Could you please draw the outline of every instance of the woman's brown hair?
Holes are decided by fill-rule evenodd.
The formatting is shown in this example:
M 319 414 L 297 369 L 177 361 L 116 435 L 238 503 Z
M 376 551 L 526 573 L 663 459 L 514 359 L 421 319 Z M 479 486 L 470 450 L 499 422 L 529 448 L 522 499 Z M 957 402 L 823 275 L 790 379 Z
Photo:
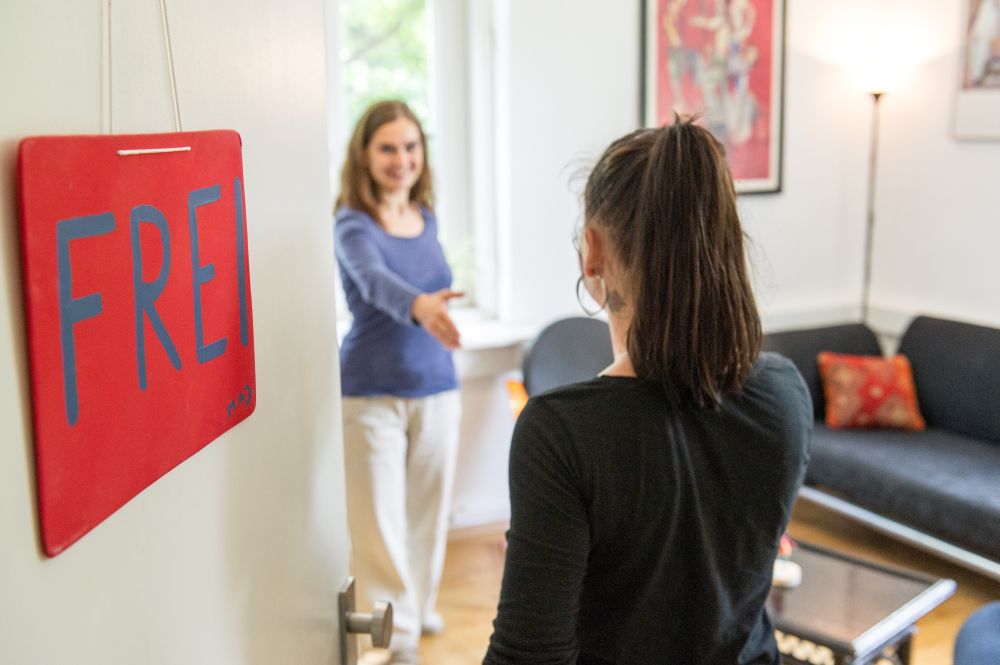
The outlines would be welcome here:
M 605 229 L 626 278 L 626 299 L 633 307 L 633 316 L 627 339 L 628 354 L 638 377 L 660 381 L 673 402 L 691 402 L 700 407 L 718 404 L 724 395 L 740 391 L 761 348 L 761 326 L 746 267 L 742 228 L 738 217 L 735 192 L 722 146 L 707 130 L 677 117 L 672 125 L 653 130 L 638 130 L 617 140 L 608 147 L 589 176 L 584 194 L 585 222 Z
M 368 169 L 366 151 L 373 136 L 380 127 L 399 118 L 406 118 L 415 124 L 419 132 L 424 155 L 423 171 L 410 191 L 410 200 L 431 209 L 433 202 L 432 173 L 428 162 L 426 139 L 421 123 L 405 103 L 397 100 L 376 102 L 366 110 L 357 123 L 348 144 L 347 153 L 341 172 L 341 189 L 335 204 L 335 210 L 345 206 L 364 212 L 377 221 L 378 189 Z

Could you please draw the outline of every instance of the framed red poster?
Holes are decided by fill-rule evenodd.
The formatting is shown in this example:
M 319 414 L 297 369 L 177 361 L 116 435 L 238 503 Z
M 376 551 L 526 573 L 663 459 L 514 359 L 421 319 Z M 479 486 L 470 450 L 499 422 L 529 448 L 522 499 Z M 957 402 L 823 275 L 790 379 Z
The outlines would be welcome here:
M 954 135 L 957 140 L 1000 140 L 1000 2 L 996 0 L 966 0 L 960 47 L 961 72 L 954 105 Z
M 737 191 L 743 193 L 778 192 L 781 186 L 781 166 L 784 47 L 784 0 L 643 0 L 642 92 L 643 126 L 661 126 L 673 121 L 674 114 L 700 116 L 702 122 L 724 145 Z
M 25 139 L 20 145 L 18 163 L 21 243 L 39 509 L 43 550 L 50 557 L 60 553 L 148 486 L 252 413 L 256 402 L 253 333 L 241 143 L 235 131 L 210 131 L 154 135 L 37 137 Z

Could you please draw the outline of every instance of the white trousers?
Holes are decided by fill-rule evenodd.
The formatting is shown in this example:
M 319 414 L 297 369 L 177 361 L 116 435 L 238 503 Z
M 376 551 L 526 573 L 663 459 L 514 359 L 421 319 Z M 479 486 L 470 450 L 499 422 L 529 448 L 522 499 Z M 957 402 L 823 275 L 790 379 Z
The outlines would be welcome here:
M 392 602 L 394 628 L 390 648 L 402 651 L 417 649 L 423 618 L 434 611 L 444 560 L 457 449 L 460 402 L 458 391 L 449 391 L 421 398 L 373 397 L 344 397 L 343 414 L 348 519 L 352 545 L 351 567 L 356 580 L 360 611 L 369 611 L 374 600 Z

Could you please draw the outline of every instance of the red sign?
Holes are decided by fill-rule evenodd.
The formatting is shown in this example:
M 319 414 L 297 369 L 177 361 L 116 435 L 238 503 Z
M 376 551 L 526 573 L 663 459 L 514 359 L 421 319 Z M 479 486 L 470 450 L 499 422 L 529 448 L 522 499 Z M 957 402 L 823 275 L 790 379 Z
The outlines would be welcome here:
M 22 140 L 19 155 L 21 241 L 41 530 L 44 550 L 51 557 L 61 552 L 159 478 L 252 413 L 256 402 L 252 319 L 240 135 L 231 130 L 154 135 L 43 137 Z

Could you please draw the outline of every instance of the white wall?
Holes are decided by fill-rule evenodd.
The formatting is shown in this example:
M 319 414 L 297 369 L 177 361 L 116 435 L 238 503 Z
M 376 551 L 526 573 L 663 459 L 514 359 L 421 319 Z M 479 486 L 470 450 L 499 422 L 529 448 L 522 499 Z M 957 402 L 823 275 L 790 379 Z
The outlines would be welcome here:
M 580 220 L 579 187 L 571 191 L 569 177 L 580 167 L 594 162 L 608 142 L 635 128 L 639 120 L 640 3 L 597 0 L 537 2 L 510 0 L 510 230 L 511 320 L 538 324 L 579 311 L 572 288 L 579 273 L 570 243 L 571 229 Z M 842 317 L 856 311 L 861 281 L 860 247 L 864 222 L 865 142 L 867 97 L 850 88 L 837 67 L 807 52 L 810 36 L 823 29 L 815 3 L 792 0 L 788 9 L 783 192 L 741 198 L 746 229 L 754 240 L 753 260 L 758 293 L 767 321 L 778 325 Z
M 496 99 L 497 178 L 499 182 L 497 208 L 498 312 L 515 336 L 564 316 L 580 314 L 573 290 L 578 273 L 570 238 L 580 212 L 569 182 L 573 172 L 598 156 L 606 143 L 635 126 L 638 103 L 638 4 L 601 0 L 559 1 L 494 0 Z M 520 372 L 520 345 L 502 342 L 489 345 L 494 348 L 459 352 L 456 359 L 462 385 L 463 408 L 462 439 L 452 512 L 452 525 L 462 527 L 505 519 L 509 514 L 507 461 L 513 422 L 504 381 Z M 480 325 L 462 327 L 465 339 L 484 337 Z
M 966 8 L 962 0 L 843 0 L 837 3 L 810 3 L 792 0 L 793 13 L 808 13 L 811 18 L 789 37 L 812 57 L 844 72 L 859 84 L 872 78 L 897 82 L 882 100 L 875 208 L 876 224 L 871 295 L 873 324 L 892 336 L 901 332 L 912 316 L 922 313 L 996 325 L 1000 320 L 1000 299 L 996 291 L 1000 270 L 993 256 L 1000 245 L 1000 224 L 993 190 L 1000 159 L 1000 142 L 958 142 L 952 138 L 954 94 L 958 87 L 960 64 L 959 48 Z M 850 164 L 862 179 L 867 176 L 867 151 L 870 145 L 871 102 L 867 97 L 859 114 L 851 102 L 852 128 L 838 137 L 854 146 Z M 844 260 L 860 261 L 862 217 L 866 184 L 854 178 L 852 188 L 843 190 L 843 198 L 854 211 L 848 215 L 855 255 Z M 846 274 L 860 277 L 860 263 L 849 267 Z M 856 99 L 858 86 L 848 85 L 843 91 Z M 797 97 L 804 88 L 790 85 Z
M 855 66 L 871 74 L 873 55 L 899 65 L 917 65 L 899 88 L 883 98 L 872 297 L 873 320 L 884 333 L 898 334 L 914 314 L 925 313 L 1000 324 L 1000 260 L 1000 206 L 996 205 L 996 177 L 1000 169 L 1000 143 L 957 143 L 950 138 L 952 98 L 958 73 L 957 45 L 964 2 L 960 0 L 787 0 L 783 184 L 779 194 L 742 196 L 739 209 L 751 241 L 751 261 L 766 330 L 858 320 L 860 314 L 872 98 L 851 79 Z M 594 161 L 610 141 L 637 126 L 639 115 L 639 3 L 614 0 L 496 0 L 509 9 L 507 76 L 509 100 L 501 109 L 510 139 L 504 179 L 509 182 L 509 212 L 501 221 L 501 261 L 509 280 L 501 285 L 501 313 L 510 320 L 536 327 L 563 316 L 580 314 L 572 291 L 578 272 L 569 237 L 582 209 L 568 182 L 577 166 Z M 508 430 L 465 443 L 485 462 L 459 472 L 485 479 L 490 470 L 505 470 Z M 466 494 L 457 492 L 458 504 L 503 509 L 507 494 L 498 491 L 488 497 L 471 482 Z M 494 412 L 478 411 L 476 418 L 498 418 L 499 400 L 493 399 Z
M 745 229 L 751 239 L 750 259 L 755 276 L 755 289 L 766 330 L 801 325 L 819 325 L 856 316 L 862 281 L 861 247 L 864 231 L 864 180 L 867 97 L 850 88 L 837 68 L 813 56 L 801 46 L 812 26 L 806 4 L 791 2 L 788 15 L 782 192 L 775 194 L 742 196 L 739 203 Z
M 500 221 L 510 246 L 509 264 L 501 273 L 509 276 L 510 301 L 503 312 L 509 320 L 539 324 L 579 311 L 573 291 L 578 272 L 570 234 L 580 219 L 579 191 L 572 191 L 570 181 L 575 171 L 593 162 L 611 140 L 635 127 L 638 117 L 639 3 L 611 0 L 509 0 L 509 110 L 509 195 L 509 219 Z
M 953 95 L 959 84 L 960 56 L 957 43 L 965 18 L 963 1 L 920 0 L 910 9 L 937 25 L 942 51 L 917 65 L 903 85 L 884 98 L 879 159 L 872 297 L 874 306 L 906 315 L 920 312 L 1000 326 L 1000 206 L 997 195 L 1000 170 L 1000 142 L 959 142 L 952 138 Z
M 570 240 L 573 227 L 582 219 L 579 198 L 583 182 L 571 182 L 573 174 L 593 163 L 610 141 L 635 128 L 639 121 L 640 3 L 614 0 L 511 0 L 499 4 L 509 10 L 505 30 L 507 59 L 501 66 L 508 87 L 507 104 L 498 110 L 510 143 L 502 180 L 509 183 L 507 215 L 500 221 L 501 271 L 506 280 L 501 286 L 501 313 L 507 321 L 538 327 L 566 315 L 581 315 L 574 288 L 579 272 Z M 837 67 L 806 51 L 814 34 L 823 28 L 813 3 L 791 1 L 788 16 L 788 45 L 786 82 L 783 191 L 779 194 L 742 197 L 741 206 L 746 227 L 753 240 L 752 259 L 759 298 L 769 327 L 833 322 L 856 315 L 861 282 L 861 245 L 864 226 L 865 141 L 867 96 L 850 88 Z M 479 516 L 507 514 L 506 463 L 510 431 L 501 421 L 509 417 L 500 378 L 490 383 L 481 375 L 465 383 L 467 423 L 494 422 L 494 428 L 466 427 L 453 515 L 458 524 L 474 523 Z M 510 363 L 497 371 L 515 370 L 518 355 L 507 353 Z
M 472 350 L 466 349 L 456 353 L 456 366 L 460 378 L 463 416 L 460 433 L 460 445 L 451 514 L 452 528 L 459 528 L 499 522 L 509 518 L 508 469 L 509 444 L 513 430 L 514 420 L 505 383 L 508 379 L 519 380 L 522 353 L 519 343 L 497 345 L 487 349 Z
M 18 141 L 26 135 L 100 133 L 103 117 L 101 1 L 0 2 L 0 74 L 4 100 L 0 110 L 0 442 L 0 662 L 20 665 L 170 663 L 254 664 L 334 662 L 336 590 L 347 570 L 334 311 L 326 145 L 323 11 L 319 0 L 291 3 L 274 0 L 172 0 L 168 4 L 182 118 L 185 129 L 235 128 L 243 137 L 259 406 L 251 417 L 162 478 L 57 558 L 46 560 L 39 550 L 34 490 L 29 395 L 16 227 L 14 158 Z M 171 131 L 172 126 L 158 2 L 113 3 L 113 119 L 116 132 Z
M 782 193 L 743 197 L 740 202 L 745 227 L 753 241 L 751 256 L 759 300 L 768 329 L 857 318 L 860 303 L 871 112 L 871 97 L 850 79 L 853 64 L 872 69 L 860 56 L 884 58 L 910 70 L 898 88 L 883 98 L 876 209 L 877 226 L 872 287 L 873 306 L 889 328 L 920 312 L 984 322 L 1000 322 L 1000 297 L 996 296 L 1000 265 L 993 257 L 1000 244 L 1000 219 L 993 186 L 1000 163 L 1000 143 L 959 143 L 951 138 L 952 107 L 959 69 L 958 41 L 965 9 L 962 0 L 846 0 L 836 3 L 788 0 Z M 578 271 L 568 238 L 581 208 L 567 181 L 579 165 L 594 161 L 609 141 L 635 127 L 638 121 L 639 47 L 639 4 L 597 0 L 535 2 L 510 0 L 509 129 L 510 212 L 508 221 L 510 293 L 506 314 L 510 320 L 538 324 L 578 311 L 572 289 Z

